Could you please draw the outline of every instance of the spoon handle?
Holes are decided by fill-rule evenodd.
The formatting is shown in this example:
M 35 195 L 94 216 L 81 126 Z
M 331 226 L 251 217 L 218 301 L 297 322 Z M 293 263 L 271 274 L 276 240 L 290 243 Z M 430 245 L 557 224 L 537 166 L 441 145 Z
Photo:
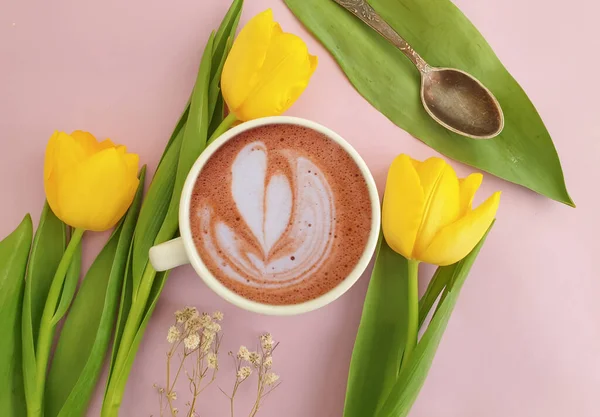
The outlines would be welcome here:
M 427 72 L 430 67 L 422 57 L 388 24 L 382 19 L 372 7 L 368 4 L 366 0 L 332 0 L 349 11 L 399 49 L 417 68 L 422 73 Z

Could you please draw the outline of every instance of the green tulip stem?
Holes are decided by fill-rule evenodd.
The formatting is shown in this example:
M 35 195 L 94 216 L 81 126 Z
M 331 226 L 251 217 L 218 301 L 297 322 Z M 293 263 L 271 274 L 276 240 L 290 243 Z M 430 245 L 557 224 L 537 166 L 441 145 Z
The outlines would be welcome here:
M 212 134 L 207 142 L 207 145 L 211 144 L 212 142 L 228 130 L 237 120 L 237 119 L 234 113 L 230 112 L 223 120 L 215 130 Z
M 401 367 L 402 370 L 408 362 L 413 351 L 417 344 L 418 338 L 419 314 L 418 278 L 419 261 L 413 260 L 408 260 L 408 315 L 407 336 L 405 349 Z
M 81 242 L 82 237 L 85 229 L 74 229 L 73 233 L 54 275 L 46 301 L 41 320 L 36 352 L 36 385 L 33 394 L 33 398 L 27 400 L 28 417 L 41 417 L 43 414 L 43 400 L 45 388 L 45 384 L 50 352 L 52 345 L 55 329 L 55 324 L 53 324 L 53 318 L 56 312 L 60 299 L 67 271 L 71 263 L 73 256 Z

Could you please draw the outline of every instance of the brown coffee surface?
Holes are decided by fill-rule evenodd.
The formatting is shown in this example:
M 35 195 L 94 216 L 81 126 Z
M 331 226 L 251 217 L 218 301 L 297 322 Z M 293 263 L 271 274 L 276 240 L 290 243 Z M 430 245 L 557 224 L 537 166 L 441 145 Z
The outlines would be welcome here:
M 190 214 L 191 231 L 199 256 L 212 274 L 229 289 L 245 298 L 265 304 L 286 305 L 301 303 L 318 297 L 330 291 L 350 274 L 363 254 L 371 230 L 372 210 L 368 186 L 356 162 L 341 146 L 324 135 L 309 128 L 287 124 L 276 124 L 251 129 L 228 141 L 213 154 L 203 168 L 194 186 Z

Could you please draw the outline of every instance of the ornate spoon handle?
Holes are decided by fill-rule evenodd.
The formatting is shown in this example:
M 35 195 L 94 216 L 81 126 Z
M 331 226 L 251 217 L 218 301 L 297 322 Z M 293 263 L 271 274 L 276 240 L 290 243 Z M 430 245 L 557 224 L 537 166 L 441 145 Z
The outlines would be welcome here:
M 332 0 L 349 11 L 358 18 L 377 32 L 404 53 L 417 68 L 421 73 L 428 72 L 429 66 L 423 58 L 388 24 L 382 19 L 372 7 L 368 4 L 366 0 Z

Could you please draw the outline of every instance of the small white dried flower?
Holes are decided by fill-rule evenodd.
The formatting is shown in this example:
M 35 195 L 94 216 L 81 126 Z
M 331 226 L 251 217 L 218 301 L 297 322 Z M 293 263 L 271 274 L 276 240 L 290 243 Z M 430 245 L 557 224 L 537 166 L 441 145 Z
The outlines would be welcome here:
M 248 361 L 254 365 L 257 366 L 260 362 L 260 355 L 256 352 L 251 352 L 249 355 Z
M 240 346 L 239 350 L 237 354 L 237 358 L 240 359 L 248 361 L 250 353 L 246 346 L 242 346 L 244 345 Z
M 262 347 L 265 351 L 270 352 L 273 348 L 274 342 L 270 333 L 266 333 L 260 336 L 261 344 Z
M 184 312 L 187 316 L 189 318 L 191 317 L 199 314 L 197 308 L 192 306 L 187 306 L 184 308 Z
M 174 314 L 175 318 L 177 323 L 183 323 L 186 319 L 184 312 L 180 310 L 177 310 Z
M 200 348 L 202 352 L 208 352 L 210 349 L 212 345 L 215 338 L 215 334 L 210 332 L 205 329 L 203 330 L 201 346 Z
M 167 337 L 167 341 L 171 344 L 175 343 L 179 338 L 180 337 L 180 333 L 179 329 L 175 326 L 171 326 L 169 329 Z
M 179 411 L 178 408 L 173 408 L 173 414 L 176 415 L 177 415 Z
M 192 333 L 184 339 L 184 344 L 185 348 L 189 350 L 193 350 L 197 348 L 200 342 L 200 338 L 198 334 L 196 333 Z
M 202 327 L 201 320 L 199 316 L 196 315 L 191 317 L 185 322 L 185 330 L 188 332 L 193 332 L 197 331 Z
M 207 356 L 207 365 L 209 369 L 217 369 L 218 367 L 218 361 L 217 356 L 216 354 L 211 352 Z
M 175 312 L 175 316 L 177 323 L 183 323 L 190 319 L 191 318 L 198 315 L 198 310 L 194 307 L 187 306 L 182 310 L 184 311 L 179 310 Z
M 177 399 L 177 395 L 175 391 L 172 391 L 167 394 L 167 398 L 172 401 L 178 400 Z
M 208 326 L 209 329 L 214 333 L 219 333 L 221 330 L 221 325 L 215 322 L 211 322 Z
M 263 364 L 265 367 L 266 368 L 271 368 L 273 364 L 273 361 L 272 356 L 267 356 L 269 357 L 264 358 Z
M 241 368 L 240 369 L 237 373 L 237 378 L 241 380 L 244 380 L 249 377 L 252 372 L 251 368 L 247 366 Z
M 201 327 L 205 328 L 209 328 L 212 324 L 212 320 L 211 316 L 206 313 L 202 313 L 201 317 L 200 315 L 200 320 L 199 322 Z
M 266 385 L 273 385 L 279 378 L 279 376 L 277 374 L 273 373 L 267 373 L 264 377 L 264 381 Z
M 202 335 L 205 340 L 209 340 L 211 342 L 214 340 L 215 334 L 211 329 L 206 328 L 202 330 Z
M 212 316 L 213 319 L 217 321 L 222 321 L 224 317 L 224 315 L 223 313 L 219 311 L 215 311 Z

